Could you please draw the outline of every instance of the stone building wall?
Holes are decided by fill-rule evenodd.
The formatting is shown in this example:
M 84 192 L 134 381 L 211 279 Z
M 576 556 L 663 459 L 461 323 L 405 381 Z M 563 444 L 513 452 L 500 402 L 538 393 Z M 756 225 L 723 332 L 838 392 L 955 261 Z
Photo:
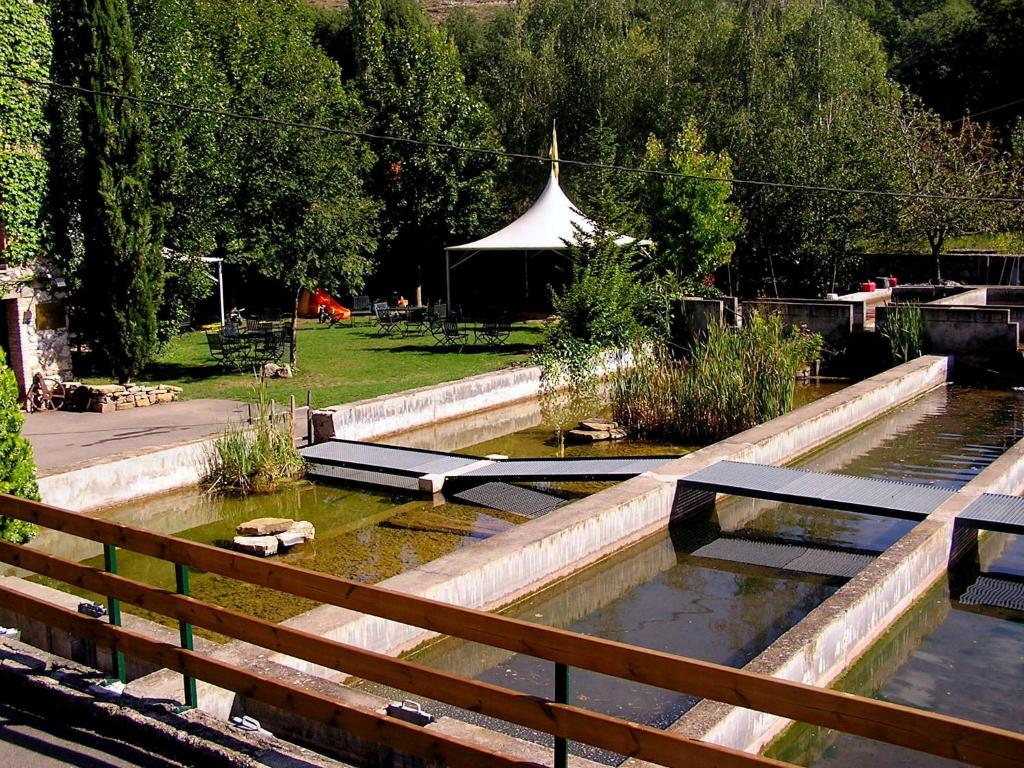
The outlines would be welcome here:
M 5 314 L 10 359 L 9 363 L 15 374 L 21 393 L 25 392 L 36 372 L 41 371 L 46 375 L 67 379 L 71 377 L 71 361 L 66 314 L 62 300 L 56 297 L 39 281 L 34 279 L 35 270 L 30 268 L 4 270 L 0 275 L 0 284 L 7 285 L 8 291 L 2 295 L 2 308 Z

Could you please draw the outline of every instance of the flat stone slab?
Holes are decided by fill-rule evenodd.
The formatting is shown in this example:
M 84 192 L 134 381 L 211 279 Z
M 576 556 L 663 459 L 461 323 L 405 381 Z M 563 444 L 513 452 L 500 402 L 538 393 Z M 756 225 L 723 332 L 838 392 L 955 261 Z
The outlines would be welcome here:
M 236 533 L 240 536 L 254 536 L 258 537 L 267 536 L 272 536 L 289 530 L 293 525 L 295 521 L 289 519 L 265 517 L 251 520 L 241 524 L 236 527 Z
M 253 554 L 265 557 L 277 554 L 279 547 L 279 542 L 276 536 L 236 536 L 233 540 L 233 547 L 238 551 L 249 554 Z
M 313 540 L 315 536 L 315 529 L 312 523 L 305 521 L 296 521 L 287 530 L 276 535 L 280 547 L 288 548 L 299 544 L 303 544 Z

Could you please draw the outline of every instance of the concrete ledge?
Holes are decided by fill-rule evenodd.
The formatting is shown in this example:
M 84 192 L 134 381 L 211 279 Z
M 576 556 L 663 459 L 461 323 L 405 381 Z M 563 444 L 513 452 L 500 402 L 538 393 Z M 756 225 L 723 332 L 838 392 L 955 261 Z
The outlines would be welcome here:
M 73 511 L 86 511 L 197 484 L 206 472 L 207 458 L 214 443 L 212 439 L 203 439 L 153 451 L 143 451 L 107 462 L 93 464 L 63 472 L 40 477 L 38 481 L 41 500 L 45 503 Z
M 540 395 L 542 369 L 538 366 L 505 369 L 454 381 L 313 411 L 314 441 L 319 442 L 335 437 L 356 440 L 365 440 L 411 429 Z

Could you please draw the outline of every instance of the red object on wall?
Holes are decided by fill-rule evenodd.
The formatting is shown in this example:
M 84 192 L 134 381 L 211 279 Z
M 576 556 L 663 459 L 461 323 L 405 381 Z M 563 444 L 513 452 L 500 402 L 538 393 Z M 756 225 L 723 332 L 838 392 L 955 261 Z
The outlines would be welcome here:
M 872 292 L 876 290 L 876 283 L 873 281 L 868 281 L 860 284 L 860 290 L 863 292 Z

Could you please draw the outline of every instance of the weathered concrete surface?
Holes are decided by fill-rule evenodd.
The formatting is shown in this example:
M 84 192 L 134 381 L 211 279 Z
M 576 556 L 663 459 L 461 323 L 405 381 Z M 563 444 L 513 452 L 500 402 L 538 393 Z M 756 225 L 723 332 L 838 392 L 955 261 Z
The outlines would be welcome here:
M 983 306 L 988 303 L 987 297 L 988 293 L 985 287 L 967 289 L 957 293 L 939 298 L 929 302 L 929 306 L 953 306 L 976 307 Z
M 746 666 L 747 670 L 824 687 L 832 683 L 878 640 L 889 627 L 945 573 L 950 561 L 958 556 L 953 529 L 955 517 L 983 492 L 1017 494 L 1024 491 L 1024 441 L 1018 442 L 929 516 Z M 674 732 L 751 752 L 761 751 L 792 722 L 784 718 L 711 701 L 702 701 L 669 729 Z M 629 768 L 646 764 L 635 762 Z M 970 547 L 970 541 L 960 543 Z
M 1010 357 L 1016 354 L 1019 329 L 1016 323 L 1011 323 L 1008 309 L 965 307 L 951 307 L 924 305 L 921 309 L 923 328 L 923 346 L 930 353 L 997 359 Z
M 28 414 L 22 431 L 32 444 L 34 456 L 41 475 L 45 476 L 95 463 L 136 455 L 143 451 L 179 445 L 220 434 L 227 423 L 247 418 L 248 410 L 245 404 L 230 400 L 210 399 L 197 399 L 109 414 L 63 411 Z
M 760 301 L 744 302 L 744 323 L 754 310 L 779 312 L 785 325 L 806 326 L 809 330 L 821 335 L 829 349 L 843 349 L 847 344 L 849 338 L 855 327 L 855 313 L 853 304 L 836 301 Z M 860 323 L 860 330 L 863 330 L 863 304 L 861 304 Z
M 482 411 L 517 401 L 535 397 L 540 393 L 542 369 L 538 366 L 508 369 L 478 375 L 452 382 L 415 389 L 395 394 L 314 411 L 313 418 L 315 443 L 335 437 L 358 440 L 375 438 L 454 418 L 476 411 Z
M 135 455 L 124 456 L 112 461 L 92 464 L 65 472 L 40 477 L 38 481 L 41 500 L 45 503 L 73 511 L 86 511 L 104 507 L 149 495 L 153 495 L 199 483 L 206 471 L 208 457 L 213 444 L 212 440 L 204 439 L 157 450 L 144 450 Z

